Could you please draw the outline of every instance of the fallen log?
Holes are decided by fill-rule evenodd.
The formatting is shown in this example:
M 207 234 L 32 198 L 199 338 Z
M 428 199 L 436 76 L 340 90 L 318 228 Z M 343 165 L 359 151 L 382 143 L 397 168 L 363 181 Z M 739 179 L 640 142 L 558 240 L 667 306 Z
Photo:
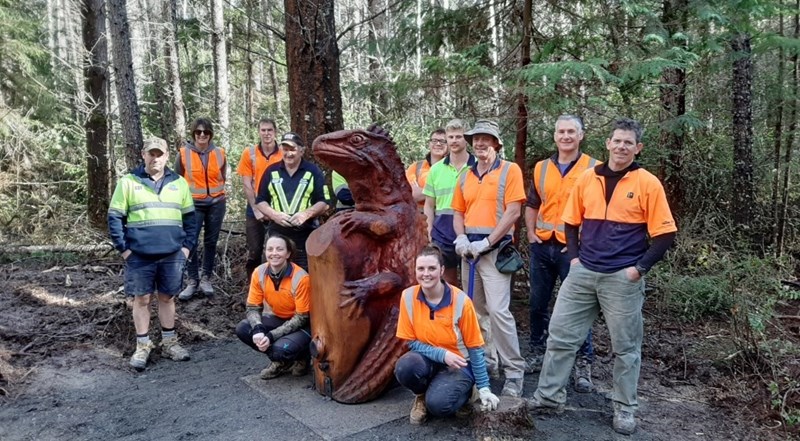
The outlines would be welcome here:
M 6 245 L 0 246 L 0 254 L 25 254 L 48 253 L 82 253 L 105 252 L 113 250 L 111 243 L 105 242 L 100 244 L 88 245 L 69 244 L 49 245 Z

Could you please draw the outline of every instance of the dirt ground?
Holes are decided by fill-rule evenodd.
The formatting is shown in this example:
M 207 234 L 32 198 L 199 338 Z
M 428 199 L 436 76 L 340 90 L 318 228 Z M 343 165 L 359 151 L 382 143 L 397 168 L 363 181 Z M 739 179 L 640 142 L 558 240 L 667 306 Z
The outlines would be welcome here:
M 264 406 L 264 399 L 239 379 L 263 368 L 264 359 L 235 340 L 232 329 L 244 317 L 243 273 L 243 262 L 226 259 L 225 255 L 244 255 L 235 240 L 222 246 L 217 295 L 212 299 L 200 299 L 178 304 L 178 333 L 194 357 L 187 363 L 173 363 L 155 354 L 147 371 L 135 374 L 126 365 L 135 345 L 131 315 L 122 292 L 121 262 L 114 252 L 106 256 L 65 255 L 58 260 L 24 257 L 0 265 L 0 440 L 81 439 L 320 439 L 280 411 L 279 403 Z M 608 399 L 613 361 L 608 336 L 601 320 L 594 326 L 597 360 L 593 376 L 599 392 L 585 395 L 570 394 L 567 413 L 556 417 L 536 417 L 536 430 L 521 437 L 556 440 L 632 439 L 653 440 L 774 440 L 792 437 L 771 416 L 765 397 L 755 394 L 752 387 L 729 376 L 718 361 L 734 351 L 727 344 L 729 328 L 725 323 L 677 324 L 663 318 L 648 301 L 646 308 L 645 338 L 640 386 L 641 405 L 638 432 L 631 437 L 618 436 L 610 428 L 611 411 Z M 349 439 L 451 439 L 476 438 L 468 423 L 451 419 L 433 420 L 421 427 L 412 427 L 403 418 L 359 433 Z M 527 341 L 526 303 L 520 299 L 513 304 L 523 347 Z M 532 396 L 536 383 L 536 376 L 526 376 L 525 396 Z M 494 439 L 516 439 L 520 433 L 492 433 Z M 308 389 L 297 393 L 316 393 Z

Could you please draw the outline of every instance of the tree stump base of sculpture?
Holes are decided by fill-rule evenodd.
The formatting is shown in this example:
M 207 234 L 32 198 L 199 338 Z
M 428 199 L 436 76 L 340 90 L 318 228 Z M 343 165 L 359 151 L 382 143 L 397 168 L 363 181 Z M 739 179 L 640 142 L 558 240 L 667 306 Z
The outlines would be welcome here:
M 478 440 L 489 439 L 530 439 L 531 434 L 535 427 L 533 417 L 528 410 L 525 399 L 501 396 L 497 410 L 485 412 L 480 411 L 480 401 L 473 404 L 472 420 L 471 425 Z

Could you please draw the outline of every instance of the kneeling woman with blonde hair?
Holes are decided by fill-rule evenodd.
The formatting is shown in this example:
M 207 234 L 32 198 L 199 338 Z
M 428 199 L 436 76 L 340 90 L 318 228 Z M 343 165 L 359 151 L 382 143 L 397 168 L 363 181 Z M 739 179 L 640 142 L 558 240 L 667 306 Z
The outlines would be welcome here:
M 429 413 L 434 416 L 449 416 L 454 414 L 470 400 L 474 384 L 478 389 L 482 410 L 495 410 L 500 399 L 491 392 L 482 346 L 484 342 L 472 302 L 465 293 L 453 286 L 443 282 L 444 267 L 441 251 L 434 246 L 427 246 L 417 256 L 415 266 L 417 285 L 407 288 L 402 294 L 397 332 L 397 337 L 408 341 L 410 351 L 400 358 L 395 367 L 395 375 L 399 383 L 413 392 L 416 396 L 410 415 L 410 424 L 422 424 Z
M 274 235 L 267 239 L 265 247 L 266 263 L 259 266 L 252 273 L 246 308 L 246 319 L 239 323 L 236 329 L 236 333 L 240 340 L 255 350 L 265 353 L 272 362 L 261 373 L 261 379 L 272 379 L 290 370 L 293 376 L 302 376 L 307 372 L 310 337 L 309 319 L 310 299 L 310 276 L 299 266 L 289 261 L 295 252 L 294 243 L 286 237 Z

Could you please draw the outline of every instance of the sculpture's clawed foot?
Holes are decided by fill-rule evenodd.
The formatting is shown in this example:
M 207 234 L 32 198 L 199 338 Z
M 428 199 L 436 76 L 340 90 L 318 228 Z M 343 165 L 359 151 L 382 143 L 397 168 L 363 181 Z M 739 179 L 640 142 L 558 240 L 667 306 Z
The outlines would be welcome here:
M 355 304 L 360 308 L 363 308 L 369 296 L 373 284 L 367 279 L 360 279 L 360 280 L 345 282 L 341 288 L 340 295 L 343 299 L 339 304 L 339 308 L 345 308 Z M 349 316 L 354 312 L 351 310 Z

